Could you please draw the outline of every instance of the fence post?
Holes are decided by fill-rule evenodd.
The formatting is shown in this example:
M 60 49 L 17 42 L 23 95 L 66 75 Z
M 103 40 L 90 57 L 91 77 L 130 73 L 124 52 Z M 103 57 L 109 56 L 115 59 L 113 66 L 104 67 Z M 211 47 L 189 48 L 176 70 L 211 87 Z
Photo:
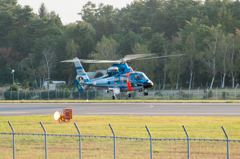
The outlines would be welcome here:
M 235 88 L 235 101 L 236 99 L 236 86 Z
M 153 157 L 152 150 L 152 136 L 149 130 L 147 125 L 145 126 L 148 132 L 150 139 L 150 159 L 154 158 Z
M 26 99 L 26 88 L 25 90 L 25 101 Z
M 73 96 L 72 92 L 73 88 L 71 90 L 71 98 L 73 101 Z
M 48 90 L 48 101 L 49 99 L 49 88 Z
M 63 98 L 65 101 L 65 89 L 64 87 L 63 94 Z
M 104 89 L 102 92 L 103 97 L 102 100 L 104 100 Z M 120 94 L 121 96 L 121 91 Z M 121 97 L 120 98 L 121 100 Z
M 10 128 L 11 126 L 13 137 L 13 159 L 15 159 L 15 133 L 13 128 L 10 122 L 11 121 L 8 121 Z
M 162 88 L 162 101 L 164 98 L 163 92 L 164 93 Z
M 74 123 L 75 126 L 79 134 L 79 159 L 81 159 L 81 133 L 76 123 Z
M 155 88 L 154 86 L 153 93 L 154 99 L 155 101 Z M 136 93 L 137 95 L 137 92 Z
M 189 101 L 190 99 L 190 87 L 189 89 Z
M 42 89 L 40 89 L 40 100 L 42 100 Z
M 136 98 L 138 101 L 138 92 L 136 90 Z
M 229 159 L 229 139 L 227 133 L 222 125 L 222 129 L 225 134 L 225 135 L 227 139 L 227 159 Z
M 217 96 L 217 91 L 218 87 L 216 87 L 216 99 L 218 99 Z
M 208 99 L 208 86 L 207 88 L 207 101 Z
M 32 100 L 34 97 L 34 88 L 32 94 Z
M 95 101 L 96 99 L 96 88 L 95 90 Z
M 19 89 L 18 91 L 18 101 L 19 99 Z
M 227 86 L 225 89 L 225 101 L 227 98 Z
M 199 88 L 201 87 L 198 87 L 198 101 L 199 99 Z
M 110 123 L 109 125 L 113 134 L 114 148 L 114 159 L 116 159 L 116 136 L 114 131 Z
M 181 100 L 181 91 L 182 87 L 180 87 L 179 99 Z
M 171 101 L 173 96 L 172 92 L 173 86 L 171 89 Z
M 89 96 L 88 92 L 90 91 L 88 89 L 87 92 L 87 100 L 89 99 L 88 95 Z
M 190 142 L 188 133 L 184 125 L 182 126 L 186 134 L 187 138 L 187 142 L 188 154 L 188 159 L 190 159 Z
M 12 90 L 11 88 L 10 92 L 11 96 L 10 94 L 10 98 L 12 101 Z
M 45 159 L 47 159 L 47 133 L 41 121 L 40 123 L 45 133 Z
M 56 99 L 57 101 L 57 88 L 55 92 Z
M 208 101 L 208 86 L 207 88 L 207 93 L 206 91 L 207 99 Z

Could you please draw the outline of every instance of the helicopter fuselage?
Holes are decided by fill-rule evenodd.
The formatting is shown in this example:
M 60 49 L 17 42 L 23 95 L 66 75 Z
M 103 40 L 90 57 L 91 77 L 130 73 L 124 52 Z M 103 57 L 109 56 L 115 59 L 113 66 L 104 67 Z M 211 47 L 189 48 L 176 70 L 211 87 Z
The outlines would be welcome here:
M 90 80 L 84 70 L 78 58 L 75 58 L 74 61 L 77 73 L 77 77 L 74 81 L 76 86 L 80 93 L 92 87 L 104 89 L 109 93 L 113 93 L 112 99 L 115 99 L 115 95 L 120 93 L 121 92 L 127 92 L 127 93 L 130 98 L 131 94 L 128 92 L 135 91 L 143 91 L 144 89 L 144 95 L 148 95 L 147 89 L 151 88 L 153 85 L 152 81 L 142 72 L 135 71 L 125 63 L 118 63 L 114 64 L 109 68 L 108 69 L 106 74 L 98 78 L 92 79 Z
M 104 89 L 105 89 L 109 91 L 120 88 L 119 89 L 120 92 L 137 91 L 137 90 L 142 91 L 143 89 L 147 89 L 152 87 L 153 85 L 152 81 L 148 79 L 146 75 L 145 74 L 141 72 L 137 72 L 129 70 L 132 72 L 123 73 L 122 75 L 120 72 L 109 72 L 105 75 L 101 77 L 94 79 L 87 81 L 89 82 L 84 83 L 89 86 Z

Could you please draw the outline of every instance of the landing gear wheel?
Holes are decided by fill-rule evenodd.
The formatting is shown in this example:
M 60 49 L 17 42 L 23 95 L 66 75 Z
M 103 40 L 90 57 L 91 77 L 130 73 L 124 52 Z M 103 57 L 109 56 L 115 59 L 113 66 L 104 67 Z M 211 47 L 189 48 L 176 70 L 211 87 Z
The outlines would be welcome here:
M 130 92 L 128 95 L 129 99 L 131 96 Z
M 115 98 L 115 96 L 112 96 L 112 100 L 116 99 Z
M 143 94 L 144 96 L 148 96 L 148 92 L 144 92 Z

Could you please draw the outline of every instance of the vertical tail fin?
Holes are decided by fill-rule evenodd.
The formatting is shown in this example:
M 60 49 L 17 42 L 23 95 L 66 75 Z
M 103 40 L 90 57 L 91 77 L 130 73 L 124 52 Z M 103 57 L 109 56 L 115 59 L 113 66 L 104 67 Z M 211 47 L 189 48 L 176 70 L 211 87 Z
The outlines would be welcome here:
M 89 78 L 86 73 L 82 66 L 82 64 L 81 64 L 79 59 L 77 58 L 73 58 L 76 69 L 77 75 L 76 79 L 79 81 L 80 81 L 81 84 L 85 84 L 84 83 L 89 81 Z
M 81 85 L 78 81 L 79 80 L 75 79 L 74 82 L 80 94 L 81 93 L 83 92 L 83 89 Z

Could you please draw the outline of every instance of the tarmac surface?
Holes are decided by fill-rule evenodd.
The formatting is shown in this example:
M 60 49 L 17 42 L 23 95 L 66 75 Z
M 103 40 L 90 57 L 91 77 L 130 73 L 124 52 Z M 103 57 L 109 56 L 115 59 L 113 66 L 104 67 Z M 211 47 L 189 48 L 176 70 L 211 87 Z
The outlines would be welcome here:
M 111 116 L 122 115 L 145 116 L 227 116 L 240 117 L 240 103 L 0 103 L 0 116 L 15 116 L 38 115 L 53 115 L 56 110 L 62 113 L 64 108 L 71 108 L 73 112 L 73 115 L 104 115 Z

